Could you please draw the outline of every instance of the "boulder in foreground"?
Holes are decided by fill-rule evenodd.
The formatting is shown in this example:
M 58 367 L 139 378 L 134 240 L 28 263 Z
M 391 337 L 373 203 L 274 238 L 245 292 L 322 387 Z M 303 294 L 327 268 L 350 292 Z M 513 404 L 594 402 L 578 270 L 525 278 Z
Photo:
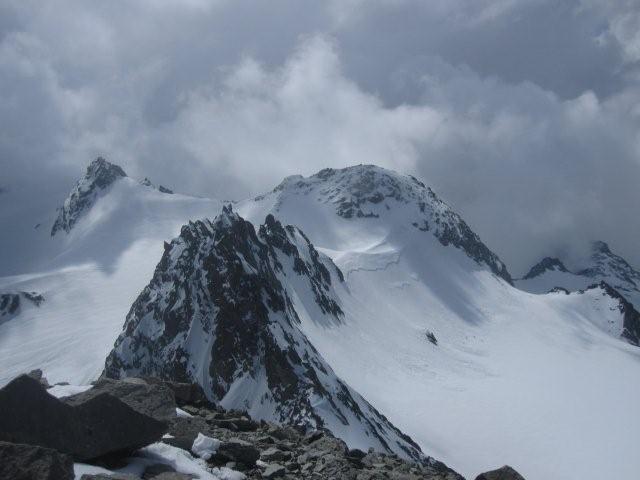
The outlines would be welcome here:
M 9 480 L 70 480 L 74 479 L 73 460 L 69 455 L 62 454 L 52 449 L 31 445 L 17 444 L 0 441 L 0 478 Z
M 136 411 L 115 397 L 107 393 L 101 393 L 75 405 L 69 405 L 48 394 L 42 385 L 36 380 L 26 375 L 21 375 L 0 390 L 0 441 L 29 444 L 50 448 L 69 454 L 79 460 L 87 460 L 103 456 L 110 453 L 132 451 L 159 440 L 166 431 L 166 424 Z
M 98 380 L 90 390 L 70 396 L 62 398 L 63 402 L 73 406 L 78 406 L 102 394 L 108 394 L 118 399 L 139 413 L 146 415 L 160 421 L 165 422 L 176 417 L 176 403 L 172 390 L 162 383 L 150 383 L 143 379 L 137 378 L 128 378 L 118 381 L 105 378 Z

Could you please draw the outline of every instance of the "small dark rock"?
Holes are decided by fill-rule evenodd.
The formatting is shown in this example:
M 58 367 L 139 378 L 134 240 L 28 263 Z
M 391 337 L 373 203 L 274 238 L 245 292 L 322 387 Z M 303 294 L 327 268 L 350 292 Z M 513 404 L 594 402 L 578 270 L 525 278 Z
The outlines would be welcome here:
M 50 395 L 38 381 L 26 375 L 21 375 L 0 390 L 0 412 L 11 412 L 11 415 L 0 415 L 0 440 L 16 443 L 23 443 L 51 448 L 71 455 L 80 460 L 94 459 L 110 453 L 132 451 L 159 440 L 166 431 L 166 425 L 152 418 L 141 414 L 118 399 L 106 393 L 101 393 L 75 405 L 65 403 Z
M 247 466 L 253 466 L 259 458 L 260 454 L 259 450 L 250 443 L 240 439 L 235 438 L 221 444 L 215 456 L 219 459 L 224 458 L 227 462 L 230 461 L 241 463 Z
M 501 468 L 487 472 L 481 474 L 476 477 L 476 480 L 526 480 L 519 473 L 509 466 L 503 466 Z

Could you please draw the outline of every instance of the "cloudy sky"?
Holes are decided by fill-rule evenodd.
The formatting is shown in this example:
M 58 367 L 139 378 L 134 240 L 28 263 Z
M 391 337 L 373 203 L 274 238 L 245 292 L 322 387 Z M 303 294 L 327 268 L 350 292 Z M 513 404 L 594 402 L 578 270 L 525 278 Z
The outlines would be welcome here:
M 55 209 L 90 160 L 99 154 L 122 166 L 131 176 L 147 176 L 178 191 L 237 200 L 270 189 L 288 174 L 311 174 L 322 168 L 372 163 L 418 176 L 450 203 L 507 263 L 516 276 L 541 255 L 555 254 L 591 239 L 604 239 L 636 265 L 640 265 L 640 186 L 640 6 L 637 0 L 336 0 L 307 2 L 300 0 L 142 0 L 134 2 L 2 0 L 0 6 L 0 223 L 16 231 L 33 227 L 32 219 Z

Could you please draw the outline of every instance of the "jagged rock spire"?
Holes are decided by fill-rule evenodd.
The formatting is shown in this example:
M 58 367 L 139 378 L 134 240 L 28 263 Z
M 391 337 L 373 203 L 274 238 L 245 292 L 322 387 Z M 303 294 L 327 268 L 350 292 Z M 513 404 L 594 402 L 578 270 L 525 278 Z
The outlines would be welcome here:
M 60 231 L 64 231 L 68 233 L 82 216 L 89 209 L 101 192 L 109 187 L 118 180 L 127 176 L 123 169 L 117 165 L 110 163 L 101 157 L 97 157 L 88 167 L 85 174 L 76 184 L 65 201 L 62 207 L 59 208 L 58 216 L 53 225 L 51 232 L 51 237 Z

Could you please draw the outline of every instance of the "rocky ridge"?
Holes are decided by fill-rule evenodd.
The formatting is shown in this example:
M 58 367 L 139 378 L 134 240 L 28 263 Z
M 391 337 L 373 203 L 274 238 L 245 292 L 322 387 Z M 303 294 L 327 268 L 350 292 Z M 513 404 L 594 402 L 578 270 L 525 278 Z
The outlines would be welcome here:
M 603 295 L 610 297 L 617 304 L 617 308 L 622 315 L 622 320 L 617 333 L 622 338 L 634 345 L 640 345 L 640 315 L 637 310 L 640 303 L 640 272 L 634 269 L 626 260 L 612 252 L 608 245 L 601 241 L 592 242 L 590 254 L 581 262 L 582 266 L 578 268 L 568 269 L 560 259 L 547 257 L 534 265 L 524 277 L 516 282 L 519 288 L 536 293 L 541 293 L 561 291 L 568 293 L 575 292 L 579 294 L 601 290 Z
M 103 157 L 99 157 L 89 165 L 85 174 L 76 184 L 62 206 L 59 210 L 57 218 L 52 227 L 51 236 L 55 236 L 58 232 L 63 231 L 68 233 L 82 216 L 89 210 L 97 198 L 116 181 L 127 176 L 123 169 L 118 166 L 108 162 Z
M 600 283 L 591 285 L 586 289 L 578 292 L 581 293 L 592 290 L 601 290 L 603 294 L 617 301 L 617 308 L 622 315 L 622 331 L 619 336 L 633 345 L 640 346 L 640 314 L 628 300 L 615 289 L 602 280 Z
M 534 278 L 548 271 L 570 272 L 565 266 L 559 259 L 550 257 L 545 257 L 539 262 L 531 268 L 527 274 L 523 278 L 523 280 L 526 280 Z
M 580 261 L 576 268 L 568 269 L 560 259 L 546 257 L 531 268 L 527 274 L 517 284 L 526 289 L 531 281 L 544 283 L 545 278 L 549 275 L 549 280 L 545 286 L 547 291 L 554 287 L 562 287 L 572 291 L 579 290 L 571 286 L 583 283 L 582 288 L 603 281 L 623 295 L 626 299 L 637 307 L 640 303 L 640 272 L 632 267 L 625 259 L 611 251 L 607 243 L 600 241 L 596 241 L 591 244 L 591 248 L 587 257 Z M 549 274 L 554 272 L 562 273 L 567 275 L 556 275 L 551 278 Z M 550 286 L 549 282 L 557 283 Z
M 353 445 L 399 455 L 417 461 L 428 461 L 414 442 L 395 427 L 369 403 L 340 379 L 300 330 L 299 311 L 311 312 L 311 317 L 328 324 L 342 321 L 343 314 L 334 289 L 341 288 L 342 274 L 329 258 L 319 253 L 299 229 L 283 225 L 270 215 L 257 231 L 227 206 L 216 219 L 193 222 L 183 227 L 180 236 L 169 243 L 151 281 L 134 303 L 127 317 L 124 328 L 106 362 L 106 377 L 149 376 L 200 384 L 209 399 L 228 408 L 243 408 L 256 418 L 307 428 L 327 428 L 336 435 L 348 438 Z

